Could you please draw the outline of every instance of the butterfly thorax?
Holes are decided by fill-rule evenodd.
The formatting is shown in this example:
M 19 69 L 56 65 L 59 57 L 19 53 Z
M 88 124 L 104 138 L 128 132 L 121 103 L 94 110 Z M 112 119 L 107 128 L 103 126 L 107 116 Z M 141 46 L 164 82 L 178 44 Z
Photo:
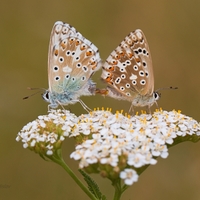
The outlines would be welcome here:
M 53 108 L 57 108 L 59 104 L 60 105 L 66 105 L 70 103 L 71 104 L 76 103 L 77 101 L 77 97 L 75 100 L 74 96 L 73 96 L 66 92 L 64 93 L 62 93 L 50 92 L 48 89 L 42 96 L 44 100 L 48 102 L 49 103 L 51 104 L 49 106 Z M 72 100 L 73 98 L 73 102 Z
M 82 96 L 86 96 L 95 95 L 96 85 L 92 80 L 88 80 L 86 84 L 80 88 L 81 87 L 77 87 L 73 86 L 74 87 L 66 89 L 62 90 L 58 90 L 58 88 L 56 91 L 60 91 L 58 92 L 47 90 L 45 92 L 42 96 L 44 100 L 51 104 L 49 106 L 51 107 L 54 108 L 58 107 L 58 105 L 64 105 L 73 104 L 79 101 L 79 97 Z M 62 88 L 64 88 L 63 86 Z

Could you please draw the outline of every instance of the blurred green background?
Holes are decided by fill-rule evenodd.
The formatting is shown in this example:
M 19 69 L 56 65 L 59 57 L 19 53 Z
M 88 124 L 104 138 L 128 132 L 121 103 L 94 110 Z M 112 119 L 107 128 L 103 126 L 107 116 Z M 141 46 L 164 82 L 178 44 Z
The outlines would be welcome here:
M 102 59 L 105 60 L 109 54 L 122 40 L 129 32 L 139 28 L 143 30 L 148 40 L 153 60 L 155 79 L 155 88 L 170 86 L 179 86 L 178 90 L 162 91 L 162 97 L 158 103 L 165 110 L 180 109 L 182 113 L 192 117 L 200 122 L 199 106 L 200 94 L 199 88 L 200 80 L 200 1 L 196 0 L 156 0 L 148 1 L 142 0 L 138 1 L 130 0 L 123 1 L 115 0 L 59 0 L 55 1 L 43 0 L 30 1 L 26 0 L 1 0 L 0 5 L 0 89 L 1 93 L 0 104 L 0 183 L 0 199 L 6 200 L 15 199 L 42 199 L 57 200 L 66 199 L 73 200 L 80 199 L 84 200 L 88 198 L 62 169 L 54 163 L 46 162 L 33 152 L 22 148 L 22 144 L 15 141 L 17 132 L 30 121 L 36 119 L 38 115 L 47 114 L 47 105 L 38 94 L 28 100 L 22 100 L 23 97 L 33 92 L 26 90 L 27 86 L 48 88 L 47 81 L 47 56 L 50 32 L 55 21 L 61 20 L 72 25 L 88 39 L 94 43 L 99 49 Z M 195 200 L 200 199 L 200 143 L 194 144 L 188 142 L 170 149 L 168 159 L 158 159 L 157 165 L 149 167 L 141 176 L 137 182 L 123 194 L 123 200 L 148 200 L 152 199 L 173 200 Z M 83 97 L 84 102 L 92 108 L 97 107 L 112 107 L 114 111 L 118 109 L 128 111 L 130 103 L 102 97 Z M 64 157 L 71 168 L 76 171 L 79 164 L 69 159 L 69 155 L 73 150 L 73 143 L 70 139 L 63 144 Z M 101 189 L 107 195 L 108 199 L 112 199 L 113 189 L 109 181 L 96 175 L 91 176 L 98 182 Z M 69 107 L 71 111 L 78 115 L 85 112 L 79 103 Z M 101 73 L 100 71 L 92 78 L 97 82 L 99 87 L 104 87 L 99 78 Z

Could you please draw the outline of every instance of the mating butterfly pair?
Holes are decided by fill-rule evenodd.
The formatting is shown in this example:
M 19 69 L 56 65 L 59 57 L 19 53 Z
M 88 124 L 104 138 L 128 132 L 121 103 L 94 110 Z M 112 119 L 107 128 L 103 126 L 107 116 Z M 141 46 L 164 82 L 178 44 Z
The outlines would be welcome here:
M 158 92 L 154 92 L 154 79 L 152 63 L 149 47 L 146 39 L 142 31 L 138 30 L 131 32 L 111 54 L 103 65 L 101 78 L 108 84 L 107 89 L 96 89 L 96 84 L 91 79 L 92 74 L 101 67 L 101 59 L 97 47 L 84 37 L 72 27 L 68 24 L 59 21 L 54 24 L 51 34 L 50 39 L 48 58 L 48 73 L 49 89 L 43 94 L 43 98 L 50 103 L 50 107 L 55 108 L 59 105 L 66 105 L 80 102 L 84 109 L 89 110 L 89 108 L 78 98 L 83 95 L 93 95 L 97 93 L 115 98 L 121 100 L 126 100 L 131 102 L 133 106 L 152 106 L 159 98 Z

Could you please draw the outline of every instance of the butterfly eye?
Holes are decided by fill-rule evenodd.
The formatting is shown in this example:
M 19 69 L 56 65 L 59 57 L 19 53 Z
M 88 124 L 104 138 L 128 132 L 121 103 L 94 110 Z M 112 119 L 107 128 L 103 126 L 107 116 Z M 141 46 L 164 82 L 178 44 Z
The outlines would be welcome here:
M 157 100 L 160 98 L 160 94 L 156 92 L 154 92 L 154 99 Z
M 45 95 L 46 99 L 49 99 L 49 93 L 48 91 Z
M 45 101 L 50 102 L 49 97 L 49 91 L 48 90 L 46 91 L 42 94 L 42 97 Z

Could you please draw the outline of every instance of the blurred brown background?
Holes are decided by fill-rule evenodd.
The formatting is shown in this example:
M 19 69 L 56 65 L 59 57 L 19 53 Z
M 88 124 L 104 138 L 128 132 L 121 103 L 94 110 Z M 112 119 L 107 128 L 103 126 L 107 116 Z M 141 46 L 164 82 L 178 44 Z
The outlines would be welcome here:
M 38 115 L 47 114 L 47 104 L 37 95 L 25 101 L 21 99 L 32 92 L 25 89 L 27 86 L 48 88 L 47 81 L 47 55 L 50 32 L 55 21 L 62 20 L 72 25 L 88 39 L 92 41 L 99 49 L 103 60 L 105 60 L 109 54 L 122 40 L 129 32 L 139 28 L 143 30 L 148 40 L 153 60 L 155 79 L 155 88 L 170 86 L 178 86 L 179 90 L 163 91 L 159 106 L 166 110 L 181 109 L 183 113 L 200 121 L 199 107 L 200 93 L 199 87 L 200 83 L 200 1 L 172 0 L 135 1 L 131 0 L 122 1 L 116 0 L 59 0 L 55 1 L 43 0 L 28 1 L 24 0 L 1 0 L 0 5 L 0 89 L 1 93 L 0 106 L 0 199 L 6 200 L 17 199 L 42 199 L 57 200 L 66 199 L 73 200 L 80 199 L 84 200 L 89 199 L 62 169 L 54 163 L 44 161 L 37 155 L 29 150 L 23 149 L 22 144 L 15 141 L 17 132 L 30 121 L 36 119 Z M 166 159 L 158 159 L 157 165 L 149 167 L 141 176 L 138 182 L 126 191 L 122 198 L 124 200 L 133 200 L 137 199 L 144 200 L 178 200 L 195 200 L 200 199 L 200 143 L 194 144 L 188 142 L 170 149 L 170 156 Z M 114 111 L 118 109 L 128 111 L 130 103 L 102 97 L 83 97 L 84 102 L 92 108 L 97 107 L 112 107 Z M 113 189 L 109 181 L 94 174 L 93 178 L 98 182 L 103 192 L 107 195 L 108 199 L 112 199 Z M 70 167 L 76 172 L 78 164 L 68 158 L 73 149 L 72 140 L 65 142 L 63 146 L 64 156 Z M 78 115 L 85 112 L 78 103 L 70 107 L 71 111 Z M 101 73 L 100 71 L 92 78 L 97 82 L 99 87 L 104 87 L 99 78 Z

